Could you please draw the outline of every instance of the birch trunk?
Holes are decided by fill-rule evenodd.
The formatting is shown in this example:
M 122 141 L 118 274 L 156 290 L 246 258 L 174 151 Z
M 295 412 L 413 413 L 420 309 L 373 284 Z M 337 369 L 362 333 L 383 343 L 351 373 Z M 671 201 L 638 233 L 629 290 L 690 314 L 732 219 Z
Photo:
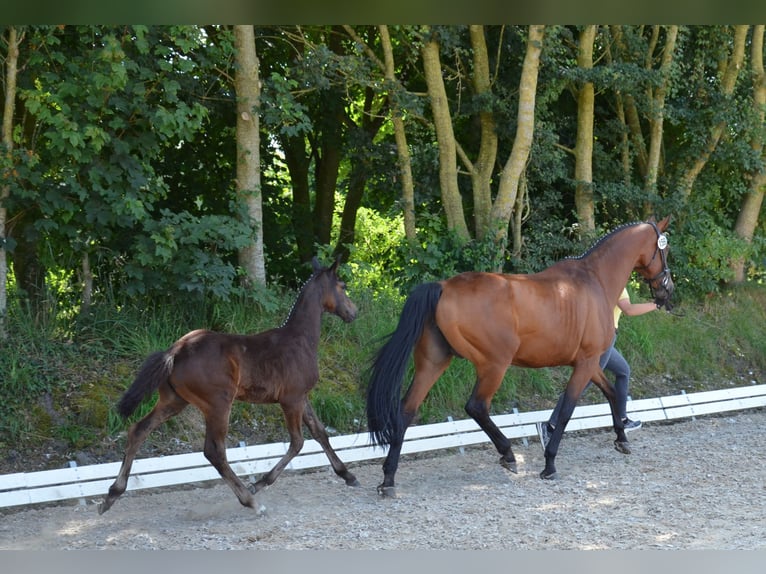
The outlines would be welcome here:
M 236 141 L 237 145 L 236 187 L 238 195 L 246 208 L 246 214 L 253 233 L 253 243 L 239 251 L 239 263 L 246 273 L 245 280 L 249 284 L 266 282 L 265 266 L 263 250 L 262 209 L 262 202 L 260 172 L 260 152 L 259 119 L 258 112 L 260 92 L 259 65 L 256 54 L 253 25 L 238 25 L 233 27 L 235 35 L 236 63 L 235 86 L 237 101 Z

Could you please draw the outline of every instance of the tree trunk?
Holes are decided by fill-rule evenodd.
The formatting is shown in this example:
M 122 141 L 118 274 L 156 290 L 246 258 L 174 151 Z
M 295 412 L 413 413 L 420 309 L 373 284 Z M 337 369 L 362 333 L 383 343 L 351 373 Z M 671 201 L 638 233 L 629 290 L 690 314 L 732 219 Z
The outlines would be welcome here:
M 425 43 L 422 48 L 422 55 L 425 75 L 434 122 L 439 152 L 439 177 L 442 201 L 447 220 L 448 228 L 466 240 L 470 239 L 462 205 L 462 199 L 458 188 L 457 172 L 456 143 L 453 130 L 450 111 L 443 79 L 439 53 L 439 43 L 433 34 Z
M 766 191 L 766 155 L 764 151 L 764 138 L 762 129 L 756 129 L 751 142 L 751 147 L 762 160 L 761 166 L 756 172 L 751 174 L 750 189 L 744 196 L 734 229 L 736 234 L 750 244 L 757 226 L 764 195 Z M 766 76 L 764 72 L 763 55 L 764 25 L 756 25 L 753 30 L 751 63 L 753 78 L 753 105 L 761 127 L 766 125 Z M 734 283 L 743 283 L 746 279 L 745 259 L 738 259 L 733 262 Z
M 749 27 L 748 25 L 737 25 L 734 30 L 734 44 L 730 58 L 723 66 L 723 72 L 721 80 L 721 93 L 729 98 L 733 93 L 738 75 L 743 63 L 746 37 Z M 692 189 L 697 177 L 715 150 L 727 124 L 723 121 L 713 126 L 709 137 L 703 149 L 687 172 L 682 175 L 679 187 L 683 199 L 687 200 L 691 194 Z
M 349 253 L 349 245 L 353 245 L 355 238 L 355 225 L 358 211 L 361 205 L 367 181 L 374 169 L 369 151 L 373 145 L 373 141 L 381 127 L 384 120 L 384 114 L 373 111 L 373 105 L 375 98 L 375 91 L 371 88 L 366 88 L 364 108 L 361 119 L 361 125 L 354 128 L 361 134 L 356 140 L 362 142 L 351 158 L 351 167 L 348 187 L 341 217 L 338 239 L 334 252 L 334 256 L 341 256 L 343 260 L 347 260 Z
M 506 244 L 510 220 L 517 197 L 520 180 L 526 166 L 533 140 L 536 93 L 540 56 L 542 49 L 545 25 L 531 25 L 529 31 L 526 51 L 519 88 L 519 105 L 517 117 L 517 129 L 511 153 L 501 174 L 497 197 L 493 205 L 490 225 L 497 244 Z
M 314 254 L 314 238 L 309 178 L 310 158 L 307 152 L 305 140 L 302 136 L 288 137 L 284 136 L 279 139 L 285 155 L 285 161 L 287 165 L 292 189 L 292 208 L 291 221 L 296 243 L 299 260 L 303 262 L 308 262 Z
M 237 115 L 236 130 L 237 152 L 236 181 L 237 193 L 246 208 L 246 214 L 253 233 L 253 243 L 239 251 L 239 262 L 245 273 L 245 281 L 250 284 L 258 283 L 265 284 L 266 278 L 263 248 L 263 230 L 262 195 L 260 175 L 260 158 L 259 109 L 260 91 L 259 66 L 256 54 L 254 31 L 253 25 L 234 25 L 236 56 L 235 88 L 237 99 Z
M 5 98 L 3 110 L 2 131 L 1 137 L 5 153 L 12 159 L 13 145 L 13 122 L 16 94 L 17 68 L 19 53 L 19 45 L 21 41 L 15 27 L 11 26 L 8 30 L 8 49 L 6 59 L 5 90 Z M 6 221 L 7 211 L 4 205 L 4 201 L 9 195 L 9 185 L 3 185 L 0 189 L 0 339 L 7 339 L 7 327 L 5 319 L 7 312 L 7 287 L 8 265 L 6 246 Z
M 338 177 L 343 152 L 343 131 L 345 95 L 340 87 L 331 86 L 324 93 L 324 109 L 319 121 L 319 144 L 315 164 L 316 200 L 314 206 L 314 229 L 316 240 L 320 245 L 330 245 Z M 341 36 L 334 27 L 327 40 L 327 46 L 333 53 L 342 55 L 343 51 Z
M 395 75 L 395 71 L 392 46 L 387 25 L 379 25 L 379 30 L 384 56 L 384 75 L 386 80 L 390 85 L 388 92 L 389 103 L 390 107 L 398 158 L 398 165 L 402 183 L 402 195 L 404 227 L 406 239 L 412 241 L 416 239 L 416 223 L 414 197 L 414 185 L 411 166 L 411 160 L 402 113 L 395 96 L 392 92 L 393 87 L 397 82 Z
M 473 194 L 475 235 L 477 239 L 482 239 L 489 230 L 489 225 L 492 205 L 491 190 L 491 180 L 497 154 L 498 141 L 494 115 L 491 111 L 482 110 L 479 115 L 481 140 L 478 156 L 474 164 L 468 168 L 471 173 Z M 473 55 L 473 83 L 476 96 L 480 98 L 490 92 L 491 86 L 488 58 L 484 27 L 480 25 L 470 25 L 469 29 Z
M 667 28 L 665 43 L 660 68 L 660 81 L 652 95 L 652 108 L 650 112 L 650 138 L 649 151 L 647 159 L 647 172 L 645 182 L 645 189 L 651 196 L 657 192 L 657 181 L 660 168 L 660 161 L 662 145 L 665 99 L 672 60 L 678 32 L 678 26 L 674 25 Z M 646 205 L 645 209 L 647 216 L 651 210 L 651 206 Z
M 646 147 L 640 122 L 639 115 L 634 97 L 629 93 L 619 93 L 618 96 L 620 105 L 623 106 L 624 116 L 624 122 L 627 127 L 629 134 L 629 140 L 632 141 L 636 154 L 636 160 L 639 173 L 645 181 L 648 169 L 647 167 L 648 161 Z M 628 52 L 623 39 L 622 28 L 620 25 L 611 25 L 610 31 L 622 60 L 628 59 Z
M 593 193 L 592 166 L 593 154 L 594 104 L 594 87 L 593 82 L 587 81 L 582 83 L 578 93 L 577 132 L 575 150 L 575 203 L 578 221 L 584 234 L 592 234 L 595 230 L 595 211 Z M 593 67 L 593 48 L 597 27 L 593 25 L 584 26 L 579 38 L 577 61 L 579 68 L 590 71 Z

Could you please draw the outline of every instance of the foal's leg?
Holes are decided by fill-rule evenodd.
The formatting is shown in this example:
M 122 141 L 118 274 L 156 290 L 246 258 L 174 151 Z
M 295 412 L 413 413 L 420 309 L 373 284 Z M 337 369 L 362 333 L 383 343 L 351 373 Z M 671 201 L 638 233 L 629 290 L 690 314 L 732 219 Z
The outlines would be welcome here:
M 304 442 L 302 431 L 301 423 L 303 415 L 304 403 L 302 399 L 294 402 L 286 403 L 281 403 L 285 419 L 286 427 L 291 440 L 287 452 L 269 472 L 263 476 L 254 484 L 250 488 L 251 492 L 256 493 L 265 487 L 273 484 L 278 477 L 293 458 L 299 453 L 303 446 Z
M 228 430 L 231 402 L 228 408 L 222 409 L 212 407 L 204 412 L 206 423 L 206 433 L 203 453 L 208 460 L 216 469 L 235 494 L 242 505 L 250 508 L 254 508 L 254 498 L 246 486 L 233 471 L 228 462 L 226 455 L 225 439 Z
M 129 476 L 133 461 L 138 450 L 151 432 L 166 421 L 182 411 L 188 404 L 185 400 L 178 396 L 166 383 L 159 388 L 159 400 L 151 412 L 142 419 L 131 426 L 128 432 L 126 448 L 122 464 L 116 479 L 109 489 L 107 497 L 98 507 L 99 514 L 105 513 L 126 490 Z
M 337 475 L 344 479 L 347 485 L 352 486 L 359 486 L 359 483 L 355 476 L 350 472 L 334 450 L 331 445 L 325 428 L 321 422 L 316 416 L 310 403 L 307 396 L 304 403 L 303 423 L 305 423 L 313 437 L 322 447 L 330 462 L 333 469 Z
M 500 461 L 501 465 L 513 473 L 517 472 L 516 460 L 512 450 L 510 441 L 490 418 L 490 406 L 493 397 L 502 383 L 503 377 L 507 369 L 506 365 L 483 365 L 481 368 L 477 367 L 477 380 L 470 398 L 465 407 L 466 412 L 478 423 L 491 440 L 501 456 Z

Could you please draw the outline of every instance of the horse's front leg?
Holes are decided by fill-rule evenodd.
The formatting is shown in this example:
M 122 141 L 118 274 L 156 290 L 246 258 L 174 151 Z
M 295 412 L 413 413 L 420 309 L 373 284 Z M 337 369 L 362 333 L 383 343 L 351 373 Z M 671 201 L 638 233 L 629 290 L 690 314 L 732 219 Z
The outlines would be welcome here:
M 575 408 L 577 401 L 587 385 L 589 380 L 589 373 L 593 371 L 593 367 L 587 366 L 575 366 L 566 387 L 562 406 L 559 412 L 558 419 L 555 423 L 555 428 L 545 449 L 545 469 L 540 473 L 540 477 L 544 479 L 553 479 L 556 475 L 555 460 L 560 442 L 562 438 L 567 425 Z
M 254 494 L 267 486 L 273 484 L 289 463 L 302 449 L 304 442 L 301 425 L 304 405 L 303 400 L 296 403 L 281 403 L 283 411 L 287 430 L 290 437 L 290 441 L 288 449 L 286 453 L 271 470 L 250 486 L 250 491 Z
M 334 471 L 337 475 L 344 479 L 347 485 L 352 486 L 360 486 L 357 478 L 352 474 L 341 460 L 331 445 L 325 427 L 316 416 L 310 403 L 307 396 L 304 405 L 303 421 L 306 425 L 314 438 L 320 444 L 329 460 Z

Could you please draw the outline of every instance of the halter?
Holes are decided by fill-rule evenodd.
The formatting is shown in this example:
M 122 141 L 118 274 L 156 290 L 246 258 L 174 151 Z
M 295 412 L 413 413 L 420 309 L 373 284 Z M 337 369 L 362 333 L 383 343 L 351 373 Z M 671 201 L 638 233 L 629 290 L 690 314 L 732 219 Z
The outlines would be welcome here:
M 655 289 L 653 284 L 657 281 L 661 280 L 660 285 L 667 290 L 668 284 L 670 277 L 670 270 L 667 264 L 666 253 L 668 242 L 666 235 L 660 232 L 655 222 L 648 222 L 654 229 L 657 235 L 657 245 L 654 254 L 648 263 L 636 268 L 647 270 L 656 257 L 659 252 L 663 270 L 650 279 L 644 278 L 644 280 L 649 286 L 651 294 L 658 306 L 664 305 L 669 311 L 670 309 L 668 300 L 660 301 L 655 294 Z

